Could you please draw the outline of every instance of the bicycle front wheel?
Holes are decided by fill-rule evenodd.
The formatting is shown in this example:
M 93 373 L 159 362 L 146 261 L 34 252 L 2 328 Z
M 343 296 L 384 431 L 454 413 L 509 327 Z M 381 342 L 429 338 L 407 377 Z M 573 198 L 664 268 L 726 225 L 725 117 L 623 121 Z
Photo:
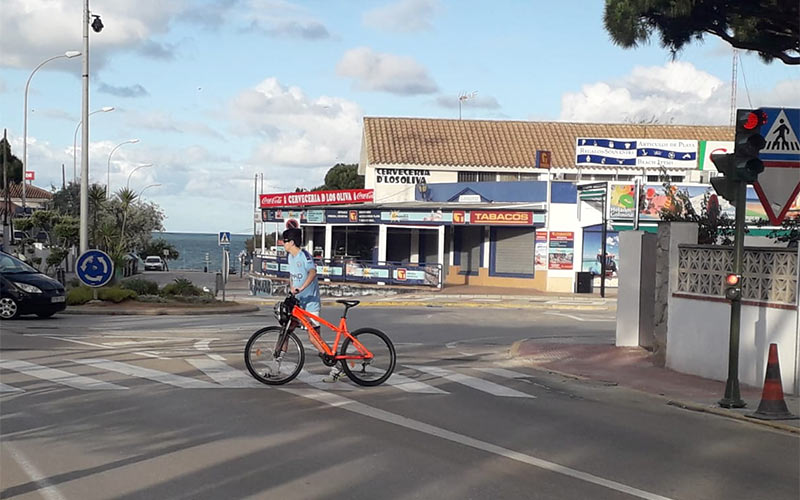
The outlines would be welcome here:
M 376 329 L 368 328 L 363 328 L 350 333 L 375 357 L 368 359 L 349 359 L 341 361 L 341 366 L 349 378 L 358 385 L 367 386 L 376 386 L 386 381 L 394 370 L 396 362 L 396 354 L 394 346 L 388 337 L 382 332 Z M 357 356 L 361 354 L 349 337 L 342 343 L 340 355 Z
M 260 382 L 270 385 L 280 385 L 289 382 L 299 374 L 303 366 L 305 355 L 302 344 L 293 332 L 288 332 L 282 336 L 282 328 L 274 326 L 261 329 L 255 332 L 246 344 L 244 356 L 245 363 L 250 374 Z

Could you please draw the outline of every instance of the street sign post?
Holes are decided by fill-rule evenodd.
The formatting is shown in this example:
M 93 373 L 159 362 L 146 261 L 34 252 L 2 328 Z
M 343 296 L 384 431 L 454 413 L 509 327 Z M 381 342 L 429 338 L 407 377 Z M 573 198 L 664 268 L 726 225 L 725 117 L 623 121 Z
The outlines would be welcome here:
M 218 244 L 219 246 L 230 245 L 230 232 L 219 232 L 218 240 Z
M 114 265 L 112 259 L 103 251 L 94 249 L 90 249 L 80 255 L 76 263 L 76 274 L 80 281 L 90 287 L 100 287 L 108 283 L 114 275 Z
M 766 124 L 763 126 L 765 146 L 759 153 L 765 168 L 764 172 L 759 175 L 754 187 L 772 225 L 780 225 L 800 190 L 800 142 L 797 137 L 800 132 L 800 108 L 760 108 L 767 116 Z

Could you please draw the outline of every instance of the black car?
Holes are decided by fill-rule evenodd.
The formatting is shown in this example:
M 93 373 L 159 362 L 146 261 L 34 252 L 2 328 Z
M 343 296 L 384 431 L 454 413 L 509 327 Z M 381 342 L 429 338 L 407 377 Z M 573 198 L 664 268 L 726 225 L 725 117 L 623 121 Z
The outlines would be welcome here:
M 66 301 L 65 290 L 61 283 L 48 277 L 22 261 L 4 252 L 0 252 L 0 319 L 12 319 L 25 314 L 35 314 L 43 318 L 49 317 L 66 308 Z

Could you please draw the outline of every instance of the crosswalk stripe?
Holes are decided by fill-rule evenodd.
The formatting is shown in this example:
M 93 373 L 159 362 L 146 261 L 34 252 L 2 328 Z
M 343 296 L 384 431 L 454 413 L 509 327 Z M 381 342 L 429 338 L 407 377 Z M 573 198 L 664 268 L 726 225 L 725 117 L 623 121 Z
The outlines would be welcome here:
M 385 383 L 408 392 L 434 394 L 449 394 L 448 392 L 424 383 L 415 380 L 395 372 L 390 377 Z
M 536 398 L 534 396 L 514 390 L 492 382 L 437 367 L 414 365 L 404 365 L 410 368 L 444 378 L 452 381 L 496 396 L 507 397 L 530 398 Z
M 325 383 L 321 381 L 321 375 L 313 374 L 303 369 L 297 377 L 297 380 L 304 383 L 321 390 L 348 391 L 358 390 L 359 388 L 349 383 L 349 380 L 345 374 L 342 374 L 341 378 L 336 383 Z
M 250 375 L 235 369 L 226 363 L 216 360 L 208 358 L 187 359 L 187 361 L 193 366 L 202 371 L 210 378 L 222 386 L 230 388 L 243 388 L 264 387 L 264 385 L 257 381 Z
M 184 388 L 198 388 L 207 389 L 219 388 L 219 386 L 208 382 L 191 378 L 129 364 L 103 359 L 75 359 L 74 362 L 120 373 L 125 375 L 152 380 L 174 386 Z
M 0 383 L 0 392 L 26 392 L 22 389 L 21 389 L 2 383 Z
M 19 360 L 0 360 L 0 368 L 4 368 L 22 373 L 26 375 L 45 380 L 51 381 L 78 389 L 95 390 L 124 390 L 128 388 L 126 387 L 79 375 L 72 374 L 62 370 L 47 367 Z
M 531 377 L 531 375 L 513 371 L 502 368 L 488 367 L 483 368 L 476 368 L 476 370 L 487 373 L 492 374 L 504 378 L 512 379 L 529 378 Z

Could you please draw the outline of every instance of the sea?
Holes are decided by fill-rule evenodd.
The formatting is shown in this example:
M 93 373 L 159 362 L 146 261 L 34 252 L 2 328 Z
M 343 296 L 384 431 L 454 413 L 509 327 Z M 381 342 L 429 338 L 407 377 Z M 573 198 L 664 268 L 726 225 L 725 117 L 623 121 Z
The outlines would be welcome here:
M 209 262 L 209 271 L 216 271 L 221 268 L 222 256 L 222 247 L 218 245 L 218 233 L 213 233 L 152 232 L 153 240 L 160 238 L 165 240 L 173 246 L 179 253 L 179 258 L 168 262 L 170 270 L 203 270 L 205 260 L 207 255 Z M 238 270 L 238 255 L 245 250 L 245 241 L 253 236 L 245 234 L 231 234 L 230 251 L 231 265 Z

